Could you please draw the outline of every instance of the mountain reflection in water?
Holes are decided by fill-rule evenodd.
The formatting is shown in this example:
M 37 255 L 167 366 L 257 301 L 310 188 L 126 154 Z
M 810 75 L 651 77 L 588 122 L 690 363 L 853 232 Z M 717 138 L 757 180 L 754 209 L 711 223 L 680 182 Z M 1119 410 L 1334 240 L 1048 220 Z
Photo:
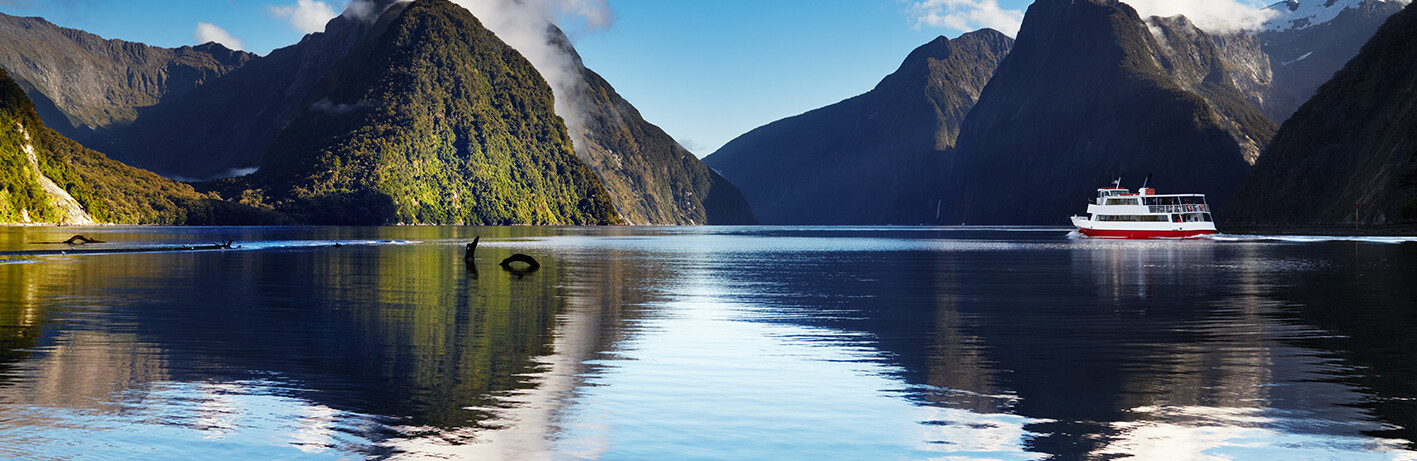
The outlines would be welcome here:
M 83 228 L 109 245 L 188 244 L 236 239 L 241 250 L 40 257 L 0 265 L 0 456 L 31 459 L 192 458 L 746 459 L 863 459 L 892 458 L 1067 459 L 1133 456 L 1190 459 L 1416 458 L 1417 346 L 1407 333 L 1417 324 L 1412 278 L 1417 274 L 1417 244 L 1394 239 L 1285 241 L 1230 236 L 1219 241 L 1139 242 L 1074 239 L 1059 229 L 778 227 L 602 228 L 144 228 Z M 0 228 L 0 251 L 34 249 L 32 242 L 62 240 L 74 229 Z M 495 264 L 513 252 L 534 255 L 542 268 L 524 276 L 502 272 Z M 463 263 L 463 243 L 481 235 L 475 273 Z

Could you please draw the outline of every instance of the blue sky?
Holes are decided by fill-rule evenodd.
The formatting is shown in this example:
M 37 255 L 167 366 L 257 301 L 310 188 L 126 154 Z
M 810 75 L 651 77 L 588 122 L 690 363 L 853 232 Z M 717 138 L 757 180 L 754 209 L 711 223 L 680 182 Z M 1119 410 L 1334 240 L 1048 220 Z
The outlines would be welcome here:
M 940 35 L 951 37 L 988 25 L 1013 35 L 1029 0 L 527 0 L 549 5 L 573 39 L 587 66 L 601 74 L 651 122 L 659 125 L 701 157 L 737 136 L 760 125 L 864 93 L 897 67 L 910 50 Z M 41 16 L 60 26 L 85 30 L 103 36 L 167 47 L 197 44 L 214 38 L 259 54 L 297 42 L 308 31 L 319 30 L 326 18 L 343 10 L 348 0 L 0 0 L 0 13 L 24 16 Z M 1134 0 L 1168 5 L 1259 3 L 1255 0 Z

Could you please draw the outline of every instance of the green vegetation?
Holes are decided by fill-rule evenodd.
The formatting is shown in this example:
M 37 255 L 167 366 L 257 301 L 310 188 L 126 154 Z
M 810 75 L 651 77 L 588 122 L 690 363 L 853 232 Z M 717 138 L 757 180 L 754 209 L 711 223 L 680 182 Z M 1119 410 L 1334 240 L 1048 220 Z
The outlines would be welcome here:
M 52 206 L 33 173 L 33 169 L 23 149 L 33 141 L 25 140 L 24 131 L 36 131 L 43 128 L 35 112 L 33 104 L 3 70 L 0 70 L 0 222 L 23 222 L 27 216 L 30 221 L 43 222 L 58 220 L 59 211 Z
M 57 222 L 62 216 L 35 176 L 23 146 L 32 145 L 41 172 L 75 199 L 96 221 L 129 224 L 253 224 L 282 222 L 283 218 L 277 213 L 221 200 L 219 196 L 199 194 L 189 185 L 161 177 L 151 172 L 127 166 L 86 148 L 45 127 L 24 91 L 0 69 L 0 222 L 23 222 L 25 213 L 31 222 Z M 25 132 L 31 136 L 27 142 L 24 138 Z
M 481 25 L 469 12 L 445 0 L 423 0 L 390 8 L 371 32 L 312 90 L 301 113 L 274 140 L 259 171 L 248 178 L 216 182 L 205 186 L 233 197 L 257 198 L 305 222 L 337 224 L 603 224 L 620 222 L 600 180 L 573 152 L 563 121 L 554 113 L 552 91 L 528 61 Z

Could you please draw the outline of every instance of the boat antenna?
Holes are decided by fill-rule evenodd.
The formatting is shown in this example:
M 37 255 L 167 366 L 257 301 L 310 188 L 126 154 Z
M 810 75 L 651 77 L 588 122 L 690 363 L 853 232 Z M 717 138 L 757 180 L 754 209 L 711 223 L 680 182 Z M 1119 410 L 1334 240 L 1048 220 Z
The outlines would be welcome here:
M 1117 177 L 1117 179 L 1115 179 L 1113 183 L 1115 188 L 1120 188 L 1121 178 L 1122 177 Z
M 1148 174 L 1142 186 L 1142 188 L 1146 188 L 1147 184 L 1148 184 L 1150 179 L 1152 175 L 1153 174 L 1149 173 Z

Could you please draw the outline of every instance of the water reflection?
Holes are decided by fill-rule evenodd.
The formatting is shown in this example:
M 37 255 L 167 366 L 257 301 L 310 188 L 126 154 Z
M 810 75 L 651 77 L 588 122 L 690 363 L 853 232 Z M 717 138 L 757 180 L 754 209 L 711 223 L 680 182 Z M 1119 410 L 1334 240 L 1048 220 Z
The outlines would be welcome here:
M 1417 244 L 1338 241 L 1255 241 L 1122 242 L 1069 239 L 1056 230 L 948 228 L 97 228 L 81 233 L 117 244 L 192 243 L 237 239 L 242 251 L 48 257 L 0 267 L 0 457 L 97 459 L 155 449 L 153 457 L 466 459 L 875 458 L 1076 459 L 1125 457 L 1197 459 L 1352 458 L 1410 459 L 1417 418 L 1417 346 L 1406 332 L 1417 323 L 1412 275 L 1417 273 Z M 0 250 L 13 250 L 75 232 L 67 229 L 0 230 Z M 535 255 L 541 270 L 513 275 L 494 266 L 513 252 Z M 481 234 L 477 260 L 464 262 L 464 244 Z

